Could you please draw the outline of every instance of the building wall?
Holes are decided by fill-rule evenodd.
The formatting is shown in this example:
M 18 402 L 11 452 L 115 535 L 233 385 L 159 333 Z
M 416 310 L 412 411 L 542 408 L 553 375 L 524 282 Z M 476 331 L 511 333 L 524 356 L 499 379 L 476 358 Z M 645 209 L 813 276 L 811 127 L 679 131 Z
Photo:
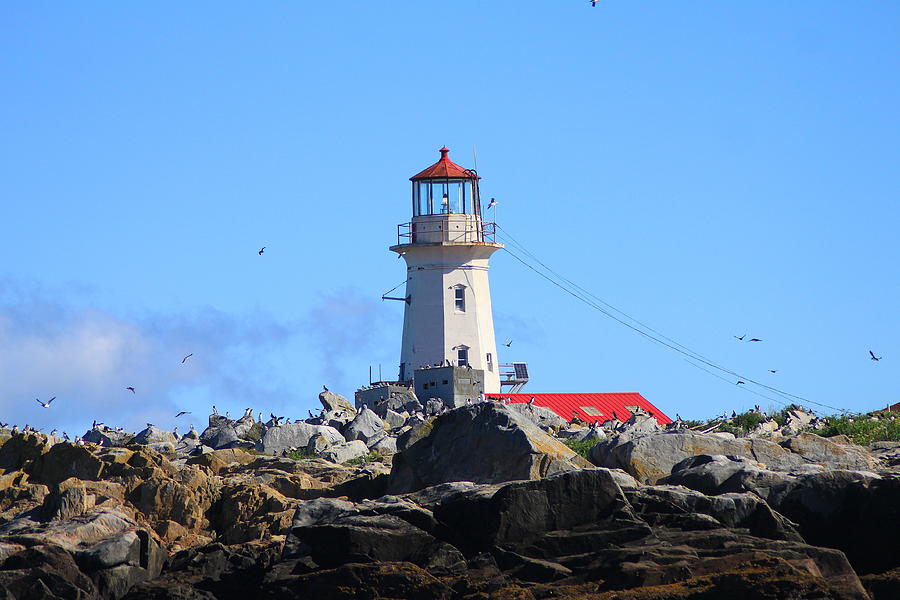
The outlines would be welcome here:
M 463 345 L 468 348 L 469 365 L 484 372 L 484 391 L 491 393 L 500 393 L 500 383 L 497 353 L 492 314 L 488 273 L 490 256 L 501 246 L 493 244 L 437 244 L 405 245 L 402 249 L 408 272 L 407 291 L 409 302 L 405 307 L 401 361 L 405 365 L 402 377 L 408 379 L 414 370 L 429 365 L 457 364 L 458 348 Z M 465 292 L 465 311 L 457 311 L 455 291 L 460 285 Z M 490 365 L 487 360 L 488 353 L 491 357 Z

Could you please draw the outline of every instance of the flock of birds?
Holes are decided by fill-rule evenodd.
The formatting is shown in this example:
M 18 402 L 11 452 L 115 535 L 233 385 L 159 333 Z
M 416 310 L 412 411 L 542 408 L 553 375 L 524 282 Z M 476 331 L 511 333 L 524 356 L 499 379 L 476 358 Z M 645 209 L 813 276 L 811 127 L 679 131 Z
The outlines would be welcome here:
M 872 350 L 869 350 L 870 360 L 878 362 L 878 361 L 882 360 L 883 356 L 876 356 Z M 740 341 L 744 342 L 747 335 L 746 333 L 740 336 L 733 335 L 734 338 Z M 763 342 L 762 339 L 753 337 L 745 341 L 748 342 Z M 768 369 L 768 372 L 772 374 L 776 374 L 780 371 L 776 369 Z M 738 385 L 746 385 L 746 382 L 742 380 L 737 380 L 735 384 Z

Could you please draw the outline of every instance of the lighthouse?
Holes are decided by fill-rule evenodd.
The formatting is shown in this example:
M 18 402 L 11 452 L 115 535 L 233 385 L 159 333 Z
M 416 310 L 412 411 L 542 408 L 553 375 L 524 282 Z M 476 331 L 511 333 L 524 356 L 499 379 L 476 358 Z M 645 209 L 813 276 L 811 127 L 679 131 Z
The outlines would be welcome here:
M 412 219 L 398 226 L 397 244 L 389 248 L 404 258 L 407 271 L 405 307 L 400 358 L 399 381 L 410 381 L 417 370 L 440 367 L 453 367 L 480 371 L 483 378 L 478 387 L 486 393 L 500 393 L 500 377 L 493 322 L 488 273 L 490 255 L 504 246 L 495 242 L 495 224 L 483 221 L 479 190 L 479 176 L 474 170 L 466 169 L 450 160 L 448 148 L 440 148 L 440 160 L 411 178 Z

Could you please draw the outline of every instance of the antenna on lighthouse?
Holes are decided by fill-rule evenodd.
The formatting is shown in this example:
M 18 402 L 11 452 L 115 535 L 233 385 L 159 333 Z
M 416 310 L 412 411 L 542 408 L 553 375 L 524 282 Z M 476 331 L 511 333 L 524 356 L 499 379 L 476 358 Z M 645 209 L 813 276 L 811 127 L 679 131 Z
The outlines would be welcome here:
M 476 147 L 473 143 L 473 168 L 476 173 L 477 173 L 477 154 Z

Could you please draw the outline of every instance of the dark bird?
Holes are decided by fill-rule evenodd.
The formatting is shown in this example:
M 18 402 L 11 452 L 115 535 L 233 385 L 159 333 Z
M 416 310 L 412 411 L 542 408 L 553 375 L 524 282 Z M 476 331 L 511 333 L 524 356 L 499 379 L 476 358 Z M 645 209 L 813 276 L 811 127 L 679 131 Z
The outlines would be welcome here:
M 743 334 L 743 335 L 739 337 L 737 336 L 732 336 L 739 340 L 742 341 L 743 341 L 746 334 Z
M 265 246 L 258 251 L 258 255 L 262 255 L 264 252 L 266 248 Z
M 128 386 L 129 387 L 125 387 L 125 389 L 132 392 L 133 394 L 136 393 L 134 387 Z
M 767 371 L 774 374 L 778 372 L 778 370 L 772 370 L 770 369 Z
M 193 355 L 193 353 L 191 353 L 183 357 L 181 364 L 184 364 L 188 358 L 192 357 Z
M 178 418 L 185 415 L 190 414 L 191 414 L 190 411 L 179 411 L 175 416 L 175 418 Z
M 752 342 L 759 342 L 764 341 L 758 338 L 751 338 L 751 339 L 747 341 Z
M 740 380 L 736 382 L 736 385 L 740 385 L 745 384 L 745 382 Z
M 737 416 L 736 410 L 735 412 L 733 409 L 731 417 L 734 418 Z
M 872 351 L 870 350 L 869 352 L 870 356 L 870 360 L 876 361 L 876 362 L 881 360 L 884 357 L 876 357 Z
M 44 408 L 50 408 L 51 404 L 55 398 L 56 397 L 51 397 L 46 403 L 42 402 L 38 399 L 36 399 L 36 403 L 37 402 Z
M 617 421 L 619 420 L 617 415 L 615 411 L 613 411 L 612 416 L 615 421 Z
M 535 402 L 535 398 L 533 395 L 529 400 L 528 404 L 531 405 L 533 405 Z
M 327 392 L 330 390 L 326 387 L 328 386 L 323 385 L 323 389 L 326 393 Z
M 591 6 L 594 7 L 596 6 L 596 3 L 600 0 L 590 0 L 591 2 Z
M 509 341 L 505 344 L 503 344 L 507 347 L 511 347 L 512 341 L 511 339 L 510 341 Z
M 680 414 L 676 413 L 676 421 L 682 421 Z
M 488 205 L 487 206 L 488 209 L 495 207 L 498 203 L 494 198 L 491 198 L 491 199 Z

